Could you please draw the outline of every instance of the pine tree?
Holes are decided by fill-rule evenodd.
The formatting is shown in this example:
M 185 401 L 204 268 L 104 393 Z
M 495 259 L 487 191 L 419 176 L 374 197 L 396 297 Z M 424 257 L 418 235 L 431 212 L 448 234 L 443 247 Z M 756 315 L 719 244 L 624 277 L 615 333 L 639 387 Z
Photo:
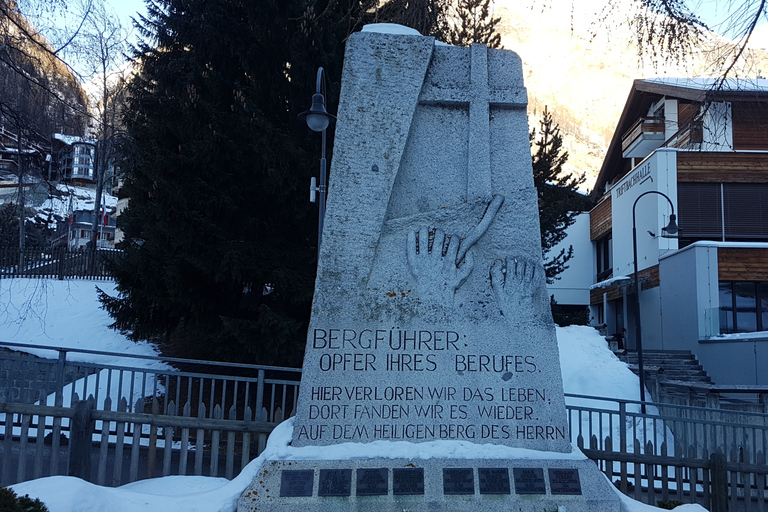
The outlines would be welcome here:
M 491 48 L 501 48 L 501 37 L 495 30 L 501 19 L 497 17 L 493 17 L 490 12 L 490 0 L 454 0 L 456 4 L 452 6 L 452 19 L 444 21 L 443 31 L 446 43 L 458 46 L 468 46 L 474 43 L 484 44 Z
M 530 134 L 531 145 L 535 150 L 532 155 L 532 160 L 534 184 L 537 190 L 540 221 L 542 252 L 547 280 L 550 285 L 562 271 L 568 268 L 567 263 L 573 256 L 573 246 L 563 249 L 554 255 L 550 255 L 551 250 L 566 237 L 566 229 L 575 222 L 576 214 L 591 209 L 591 204 L 588 198 L 577 190 L 578 186 L 585 182 L 587 176 L 567 173 L 562 168 L 568 158 L 568 152 L 563 150 L 562 145 L 563 141 L 559 126 L 554 121 L 546 106 L 540 122 L 540 131 L 538 137 L 535 127 Z
M 234 0 L 165 0 L 150 4 L 148 17 L 142 21 L 143 35 L 154 43 L 140 46 L 141 73 L 130 84 L 122 167 L 126 181 L 121 193 L 131 199 L 120 219 L 125 257 L 114 269 L 119 297 L 101 297 L 117 328 L 128 332 L 133 339 L 154 339 L 166 355 L 275 364 L 300 364 L 309 315 L 316 264 L 317 209 L 307 201 L 307 186 L 319 162 L 318 139 L 296 116 L 310 105 L 317 65 L 324 65 L 330 77 L 339 77 L 344 40 L 350 27 L 343 2 L 331 2 L 335 9 L 316 16 L 303 2 L 288 0 L 241 2 Z M 339 87 L 329 84 L 329 97 Z

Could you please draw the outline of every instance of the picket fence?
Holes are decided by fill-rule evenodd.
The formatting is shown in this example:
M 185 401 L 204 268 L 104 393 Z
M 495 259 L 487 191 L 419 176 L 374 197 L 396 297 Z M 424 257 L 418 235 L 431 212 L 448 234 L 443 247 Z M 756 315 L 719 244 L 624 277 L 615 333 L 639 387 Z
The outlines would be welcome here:
M 171 475 L 202 475 L 232 478 L 264 449 L 268 434 L 295 411 L 301 371 L 297 369 L 139 356 L 155 365 L 151 369 L 125 363 L 125 354 L 0 343 L 0 393 L 1 485 L 57 474 L 77 476 L 97 484 L 115 486 L 146 478 Z M 648 405 L 644 414 L 637 401 L 566 394 L 570 436 L 622 492 L 648 504 L 699 503 L 712 512 L 768 511 L 767 475 L 768 415 L 671 404 Z M 29 356 L 29 352 L 54 352 L 52 360 Z M 91 363 L 76 361 L 86 352 Z
M 0 247 L 0 278 L 12 278 L 27 277 L 61 279 L 94 279 L 98 280 L 111 279 L 109 271 L 109 262 L 121 255 L 122 251 L 111 249 L 99 249 L 94 253 L 87 250 L 75 251 L 70 251 L 63 247 L 44 250 L 36 250 L 28 249 L 21 251 L 17 248 Z

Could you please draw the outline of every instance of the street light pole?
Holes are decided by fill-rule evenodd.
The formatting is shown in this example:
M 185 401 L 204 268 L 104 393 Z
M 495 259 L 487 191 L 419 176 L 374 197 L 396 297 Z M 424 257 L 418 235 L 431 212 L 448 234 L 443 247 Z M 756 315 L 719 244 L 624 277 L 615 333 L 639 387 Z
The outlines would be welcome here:
M 317 72 L 316 85 L 316 91 L 312 99 L 312 104 L 309 110 L 298 114 L 299 119 L 304 119 L 311 130 L 322 133 L 322 144 L 320 166 L 320 183 L 317 187 L 313 177 L 310 189 L 310 201 L 315 202 L 315 192 L 319 192 L 318 246 L 318 262 L 319 260 L 320 247 L 323 229 L 326 206 L 327 184 L 326 149 L 326 131 L 328 127 L 337 118 L 327 112 L 325 97 L 326 93 L 324 68 L 319 67 Z
M 641 411 L 645 415 L 645 385 L 642 346 L 642 339 L 640 313 L 640 289 L 638 265 L 637 237 L 636 222 L 636 206 L 639 200 L 644 196 L 650 194 L 657 194 L 662 196 L 668 201 L 672 211 L 668 225 L 661 230 L 672 236 L 679 232 L 674 211 L 674 206 L 670 198 L 662 192 L 651 190 L 639 195 L 633 204 L 632 215 L 632 224 L 634 268 L 635 296 L 636 345 L 638 357 L 639 381 L 640 389 Z

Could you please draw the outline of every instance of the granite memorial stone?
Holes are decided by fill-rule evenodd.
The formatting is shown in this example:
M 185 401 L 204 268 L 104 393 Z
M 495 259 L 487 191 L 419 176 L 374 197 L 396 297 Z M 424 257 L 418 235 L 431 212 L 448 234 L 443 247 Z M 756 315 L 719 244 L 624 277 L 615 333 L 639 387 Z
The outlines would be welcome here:
M 436 44 L 432 37 L 364 32 L 353 34 L 347 43 L 323 238 L 291 447 L 328 447 L 329 455 L 338 443 L 465 441 L 548 453 L 547 460 L 525 461 L 525 474 L 517 461 L 434 459 L 417 461 L 377 459 L 371 461 L 266 461 L 238 510 L 342 510 L 371 510 L 396 510 L 428 504 L 429 510 L 509 510 L 521 491 L 534 494 L 536 510 L 561 504 L 571 511 L 621 510 L 606 480 L 588 460 L 572 458 L 556 338 L 542 266 L 537 198 L 532 176 L 522 65 L 518 55 L 477 44 L 464 48 Z M 278 502 L 255 493 L 287 468 L 319 469 L 318 491 L 310 498 L 288 497 Z M 585 495 L 560 494 L 555 501 L 547 491 L 543 470 L 551 468 L 579 471 Z M 383 494 L 383 468 L 391 468 L 392 486 Z M 559 488 L 571 489 L 561 475 L 555 475 Z M 509 468 L 514 468 L 514 493 L 510 492 Z

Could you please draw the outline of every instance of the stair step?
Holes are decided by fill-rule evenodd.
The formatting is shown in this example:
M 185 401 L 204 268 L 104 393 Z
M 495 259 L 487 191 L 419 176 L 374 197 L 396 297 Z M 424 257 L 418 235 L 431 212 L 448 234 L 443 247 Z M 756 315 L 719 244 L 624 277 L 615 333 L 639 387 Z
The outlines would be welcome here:
M 651 351 L 643 351 L 643 365 L 646 372 L 656 372 L 662 385 L 667 381 L 698 383 L 712 383 L 711 379 L 697 359 L 690 351 Z M 631 370 L 637 374 L 639 370 L 637 352 L 624 352 L 617 355 L 628 364 Z

